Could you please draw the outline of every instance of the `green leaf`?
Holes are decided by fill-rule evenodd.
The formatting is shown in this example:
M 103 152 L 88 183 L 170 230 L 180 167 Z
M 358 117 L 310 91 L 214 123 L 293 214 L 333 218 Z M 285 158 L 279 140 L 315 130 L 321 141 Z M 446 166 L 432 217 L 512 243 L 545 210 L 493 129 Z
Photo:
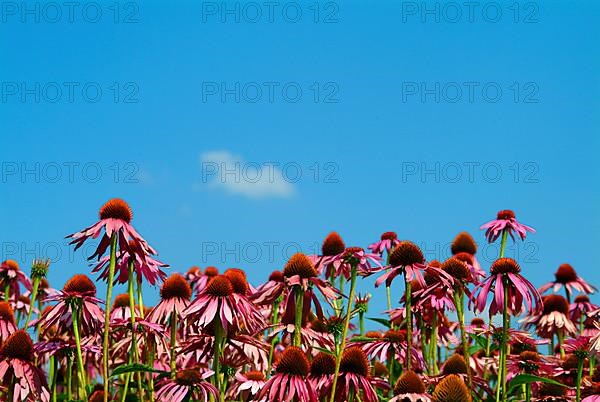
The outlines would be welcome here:
M 391 324 L 389 320 L 381 318 L 371 317 L 367 317 L 367 319 L 381 324 L 389 328 L 391 327 Z
M 559 386 L 566 387 L 567 386 L 555 380 L 528 374 L 519 374 L 512 379 L 509 384 L 509 394 L 511 394 L 520 386 L 524 384 L 528 384 L 536 382 L 541 382 Z
M 149 366 L 137 363 L 129 364 L 122 365 L 114 369 L 111 374 L 112 377 L 117 376 L 128 373 L 137 372 L 148 372 L 159 373 L 164 374 L 168 372 L 162 370 L 158 370 L 154 369 Z
M 313 348 L 321 352 L 335 356 L 335 353 L 327 349 L 322 348 L 313 346 Z

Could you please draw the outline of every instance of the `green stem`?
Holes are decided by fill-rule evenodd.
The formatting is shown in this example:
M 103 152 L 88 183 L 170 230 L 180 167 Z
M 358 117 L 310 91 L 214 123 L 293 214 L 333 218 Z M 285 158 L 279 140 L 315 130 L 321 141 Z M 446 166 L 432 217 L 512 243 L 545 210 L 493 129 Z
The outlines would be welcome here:
M 269 374 L 271 369 L 273 356 L 274 354 L 274 349 L 277 342 L 277 336 L 274 336 L 273 340 L 271 341 L 271 345 L 269 354 L 267 372 L 267 377 Z M 273 306 L 272 315 L 272 321 L 271 319 L 272 324 L 277 324 L 278 320 L 279 308 L 281 301 L 280 299 L 277 299 L 274 304 Z
M 71 401 L 72 399 L 72 361 L 70 357 L 67 357 L 67 401 Z
M 501 241 L 500 252 L 499 258 L 503 258 L 505 253 L 505 249 L 507 240 L 508 232 L 507 230 L 503 230 L 502 235 Z
M 224 331 L 221 322 L 219 318 L 215 318 L 215 331 L 214 348 L 213 367 L 215 382 L 215 386 L 219 392 L 219 401 L 224 401 L 224 393 L 221 387 L 221 367 L 220 360 L 222 353 L 222 345 L 224 337 Z
M 176 378 L 176 354 L 177 332 L 177 326 L 178 326 L 176 310 L 172 310 L 170 322 L 171 328 L 170 351 L 170 362 L 171 378 L 174 379 Z
M 359 321 L 360 335 L 363 336 L 364 336 L 365 332 L 364 319 L 364 314 L 361 310 L 361 312 L 359 312 Z
M 128 265 L 129 276 L 128 277 L 128 289 L 130 310 L 131 328 L 131 343 L 132 347 L 131 349 L 131 353 L 133 357 L 133 363 L 139 363 L 138 349 L 135 329 L 136 325 L 135 299 L 134 278 L 134 265 L 133 258 L 131 258 Z M 141 372 L 136 373 L 138 392 L 139 401 L 143 401 L 143 397 L 142 376 Z
M 330 397 L 330 402 L 334 402 L 337 384 L 338 377 L 340 368 L 341 358 L 344 350 L 345 350 L 347 334 L 351 316 L 353 300 L 354 300 L 356 283 L 357 269 L 355 265 L 353 265 L 351 271 L 351 276 L 350 295 L 349 293 L 347 308 L 339 351 L 336 356 L 336 365 L 333 378 L 333 383 L 331 392 Z
M 583 373 L 583 368 L 585 359 L 580 357 L 578 359 L 577 375 L 576 386 L 576 402 L 580 402 L 581 400 L 581 384 Z
M 103 376 L 104 402 L 108 402 L 109 390 L 109 351 L 110 329 L 110 316 L 113 285 L 116 263 L 117 241 L 117 236 L 114 232 L 111 238 L 110 252 L 109 271 L 107 281 L 107 289 L 106 304 L 104 328 L 103 341 Z
M 49 359 L 49 374 L 50 384 L 51 398 L 52 402 L 56 402 L 56 393 L 57 371 L 57 367 L 56 360 L 54 356 L 50 356 Z
M 301 344 L 302 316 L 303 314 L 304 294 L 303 290 L 301 286 L 296 286 L 295 293 L 296 298 L 295 311 L 295 319 L 294 336 L 294 340 L 293 345 L 299 347 Z
M 503 276 L 502 280 L 504 281 L 504 295 L 503 318 L 503 329 L 502 346 L 502 350 L 501 379 L 503 401 L 506 401 L 508 396 L 507 393 L 507 370 L 506 366 L 507 362 L 507 356 L 508 350 L 507 345 L 509 324 L 508 303 L 508 282 L 504 276 Z
M 36 276 L 33 280 L 33 288 L 31 294 L 31 298 L 30 305 L 26 320 L 24 325 L 24 329 L 27 330 L 28 325 L 31 319 L 32 314 L 33 310 L 33 306 L 35 305 L 36 298 L 40 281 L 40 278 Z
M 407 339 L 406 362 L 406 369 L 407 371 L 411 370 L 411 366 L 412 354 L 411 355 L 413 338 L 412 333 L 412 297 L 411 282 L 407 279 L 405 273 L 405 284 L 406 316 Z
M 392 309 L 391 294 L 391 289 L 390 287 L 386 285 L 387 304 L 388 311 Z
M 525 384 L 526 390 L 525 394 L 526 396 L 526 402 L 530 402 L 531 400 L 531 385 L 532 384 L 529 383 Z
M 73 331 L 75 339 L 76 344 L 77 358 L 77 366 L 79 374 L 79 384 L 80 388 L 84 390 L 84 395 L 86 388 L 86 376 L 84 368 L 83 361 L 81 345 L 81 340 L 79 330 L 79 324 L 78 320 L 79 312 L 79 306 L 73 305 L 72 308 L 72 313 Z
M 562 329 L 558 329 L 557 334 L 558 344 L 561 357 L 563 360 L 565 357 L 565 352 L 563 347 L 564 335 L 563 331 Z
M 438 335 L 437 318 L 437 313 L 434 312 L 432 322 L 432 335 L 430 341 L 430 356 L 431 354 L 430 363 L 430 372 L 433 376 L 438 374 L 437 359 L 437 351 L 438 347 L 437 342 Z
M 462 289 L 457 286 L 455 289 L 454 296 L 455 304 L 457 308 L 457 318 L 458 318 L 461 336 L 461 341 L 463 348 L 463 356 L 466 364 L 467 372 L 467 384 L 469 389 L 473 389 L 472 384 L 472 377 L 470 363 L 470 356 L 469 345 L 467 341 L 467 335 L 465 330 L 464 309 L 464 293 Z
M 10 285 L 7 280 L 7 282 L 4 289 L 4 301 L 7 302 L 9 301 L 10 293 Z

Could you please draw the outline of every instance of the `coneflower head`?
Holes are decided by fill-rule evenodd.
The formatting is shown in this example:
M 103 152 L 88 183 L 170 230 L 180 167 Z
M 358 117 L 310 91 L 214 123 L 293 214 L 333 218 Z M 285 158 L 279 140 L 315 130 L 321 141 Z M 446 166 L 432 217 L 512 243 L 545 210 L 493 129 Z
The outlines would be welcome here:
M 66 293 L 72 293 L 89 294 L 95 296 L 96 292 L 96 287 L 89 277 L 83 274 L 76 274 L 70 279 L 66 282 L 62 290 Z
M 343 352 L 342 358 L 340 364 L 340 372 L 345 372 L 363 376 L 366 377 L 370 374 L 370 366 L 369 361 L 365 352 L 359 347 L 350 347 Z
M 34 361 L 34 350 L 32 341 L 29 335 L 23 330 L 18 330 L 9 336 L 2 345 L 0 349 L 0 357 L 10 359 L 18 359 L 30 362 Z
M 322 256 L 332 256 L 337 255 L 341 253 L 346 249 L 345 244 L 340 236 L 337 232 L 333 231 L 327 236 L 323 242 L 322 247 Z
M 411 370 L 412 371 L 407 371 L 399 378 L 394 387 L 394 395 L 407 394 L 421 394 L 425 393 L 425 387 L 423 382 L 419 376 L 415 372 Z
M 454 374 L 467 374 L 467 366 L 464 357 L 458 354 L 454 354 L 449 358 L 446 361 L 442 369 L 443 374 L 447 375 Z
M 304 279 L 308 278 L 317 277 L 317 272 L 313 264 L 308 257 L 304 254 L 300 253 L 296 253 L 289 259 L 284 268 L 283 273 L 285 277 L 292 277 L 297 275 Z
M 490 269 L 491 274 L 495 275 L 498 274 L 504 274 L 508 273 L 517 274 L 521 271 L 520 267 L 517 262 L 513 259 L 509 258 L 499 258 L 493 263 Z
M 100 208 L 99 215 L 100 219 L 109 219 L 109 218 L 122 220 L 128 223 L 131 221 L 133 216 L 132 211 L 128 204 L 122 199 L 118 198 L 113 198 L 108 201 Z
M 0 320 L 12 323 L 12 324 L 16 325 L 15 316 L 14 317 L 14 312 L 11 306 L 8 302 L 1 301 L 0 304 Z
M 502 210 L 497 213 L 497 219 L 500 220 L 505 220 L 516 219 L 516 217 L 515 213 L 511 210 Z
M 334 356 L 328 353 L 320 352 L 316 355 L 315 355 L 311 363 L 310 370 L 310 374 L 316 377 L 324 375 L 330 375 L 334 374 L 336 361 Z
M 558 268 L 555 274 L 555 279 L 557 283 L 566 284 L 577 280 L 577 276 L 576 272 L 573 267 L 569 264 L 561 264 Z
M 395 266 L 405 266 L 412 265 L 418 263 L 420 264 L 424 262 L 425 258 L 420 248 L 415 244 L 409 241 L 401 241 L 393 250 L 390 255 L 389 258 L 390 265 Z
M 161 287 L 160 291 L 160 295 L 163 300 L 174 298 L 181 298 L 187 300 L 191 298 L 192 294 L 192 290 L 189 284 L 185 278 L 181 274 L 174 273 L 166 279 Z
M 209 282 L 204 291 L 208 294 L 217 297 L 225 297 L 229 296 L 234 293 L 234 288 L 230 280 L 224 275 L 220 275 L 215 277 Z
M 452 254 L 457 254 L 461 252 L 465 252 L 472 255 L 476 254 L 477 250 L 477 245 L 475 241 L 471 235 L 467 232 L 461 232 L 456 236 L 451 245 L 451 250 Z
M 469 390 L 462 379 L 457 375 L 453 374 L 444 378 L 436 387 L 432 396 L 432 402 L 471 402 L 471 396 Z
M 276 368 L 276 372 L 282 374 L 296 375 L 304 377 L 307 376 L 310 370 L 310 364 L 304 352 L 298 347 L 292 346 L 288 346 L 282 353 Z
M 567 300 L 563 296 L 554 294 L 544 297 L 543 302 L 543 315 L 549 314 L 552 312 L 559 312 L 565 315 L 567 315 L 569 311 L 569 304 Z

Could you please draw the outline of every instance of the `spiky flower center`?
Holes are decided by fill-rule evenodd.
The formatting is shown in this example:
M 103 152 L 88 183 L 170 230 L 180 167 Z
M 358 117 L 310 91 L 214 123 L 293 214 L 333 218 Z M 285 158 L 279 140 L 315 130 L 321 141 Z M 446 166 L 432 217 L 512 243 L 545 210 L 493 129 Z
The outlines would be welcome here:
M 423 254 L 419 247 L 413 243 L 409 241 L 401 241 L 393 250 L 389 257 L 389 261 L 392 266 L 407 266 L 419 263 L 423 263 L 425 259 Z
M 67 281 L 62 290 L 66 293 L 74 293 L 94 295 L 95 297 L 96 291 L 96 287 L 89 277 L 83 274 L 77 274 Z
M 197 266 L 193 266 L 189 268 L 187 272 L 187 275 L 194 276 L 202 273 L 199 267 Z
M 578 295 L 574 300 L 575 303 L 589 303 L 590 301 L 589 297 L 586 295 Z
M 285 277 L 292 277 L 296 275 L 300 276 L 302 278 L 311 278 L 317 276 L 317 272 L 315 269 L 313 264 L 308 257 L 304 254 L 300 253 L 296 253 L 289 259 L 284 268 L 283 273 Z
M 174 298 L 182 298 L 186 300 L 190 299 L 192 295 L 192 291 L 190 286 L 183 276 L 179 274 L 175 273 L 165 280 L 160 290 L 160 295 L 163 300 Z
M 477 251 L 477 245 L 475 241 L 471 235 L 467 232 L 461 232 L 456 236 L 451 245 L 451 250 L 452 254 L 457 254 L 461 252 L 465 252 L 474 255 Z
M 108 201 L 100 208 L 99 215 L 100 219 L 109 219 L 109 218 L 122 220 L 128 223 L 131 222 L 133 215 L 132 211 L 128 204 L 123 199 L 117 198 L 113 198 Z
M 120 294 L 115 297 L 115 299 L 113 305 L 113 309 L 130 307 L 130 303 L 129 296 L 128 294 Z
M 483 328 L 485 325 L 485 321 L 482 319 L 478 317 L 476 317 L 471 320 L 471 326 L 479 328 Z
M 557 283 L 566 284 L 577 280 L 577 276 L 576 272 L 573 267 L 569 264 L 561 264 L 557 270 L 555 274 L 555 278 Z
M 399 330 L 388 330 L 382 337 L 386 339 L 390 342 L 395 343 L 400 343 L 406 341 L 406 335 L 405 331 Z
M 495 275 L 498 274 L 504 274 L 508 273 L 517 274 L 521 271 L 520 267 L 517 262 L 513 259 L 509 258 L 500 258 L 493 263 L 490 269 L 490 272 Z
M 462 379 L 457 375 L 453 374 L 444 378 L 436 387 L 432 396 L 432 402 L 471 402 L 471 396 L 469 390 Z
M 376 339 L 382 338 L 382 333 L 378 331 L 368 331 L 365 333 L 365 337 L 372 338 L 378 338 Z
M 227 270 L 224 274 L 230 282 L 233 288 L 234 293 L 245 295 L 249 294 L 249 285 L 244 275 L 237 271 L 233 270 Z
M 229 296 L 234 293 L 234 288 L 230 280 L 224 275 L 218 275 L 210 281 L 205 289 L 205 292 L 210 295 L 217 297 L 225 297 Z
M 519 354 L 520 361 L 519 366 L 527 373 L 535 373 L 539 367 L 540 356 L 537 352 L 531 351 L 524 351 Z
M 497 219 L 500 220 L 505 220 L 516 219 L 515 213 L 511 210 L 502 210 L 497 213 Z
M 217 268 L 213 266 L 207 266 L 204 271 L 204 275 L 211 277 L 213 277 L 219 275 L 219 272 Z
M 2 301 L 1 303 L 0 301 L 0 318 L 1 320 L 9 322 L 13 324 L 16 324 L 15 319 L 14 312 L 10 304 L 7 302 Z
M 323 242 L 322 247 L 322 256 L 332 256 L 337 255 L 341 253 L 345 250 L 345 244 L 342 239 L 338 233 L 334 231 L 327 236 Z
M 381 240 L 392 240 L 392 241 L 397 239 L 397 235 L 395 232 L 391 232 L 384 232 L 381 236 Z
M 278 270 L 276 270 L 271 273 L 269 277 L 269 281 L 272 281 L 280 283 L 284 281 L 284 276 L 282 272 Z
M 335 357 L 329 353 L 319 352 L 313 359 L 311 364 L 310 371 L 311 375 L 316 377 L 324 375 L 329 375 L 334 374 L 335 370 Z
M 5 266 L 7 269 L 15 271 L 19 271 L 20 270 L 19 265 L 15 260 L 7 259 L 9 260 L 5 260 L 1 265 Z
M 23 330 L 18 330 L 8 337 L 0 349 L 0 355 L 2 358 L 13 359 L 20 359 L 25 361 L 32 362 L 34 358 L 34 352 L 32 340 L 28 334 Z
M 411 370 L 406 372 L 399 378 L 394 387 L 394 395 L 409 394 L 423 394 L 425 391 L 425 387 L 423 382 L 419 376 L 415 372 Z
M 453 258 L 457 259 L 469 265 L 473 265 L 474 259 L 473 255 L 465 252 L 461 252 L 454 255 L 453 254 Z
M 543 307 L 544 305 L 543 313 L 544 315 L 549 314 L 553 312 L 559 312 L 565 315 L 567 315 L 569 311 L 569 303 L 564 297 L 560 295 L 553 294 L 543 298 Z
M 370 364 L 365 352 L 361 348 L 357 347 L 351 347 L 344 351 L 340 364 L 340 372 L 345 372 L 363 376 L 368 378 L 370 370 Z
M 377 377 L 380 377 L 384 378 L 388 376 L 389 375 L 389 371 L 385 364 L 379 361 L 375 361 L 374 365 L 373 366 L 373 375 Z
M 450 258 L 442 264 L 441 269 L 447 273 L 454 278 L 461 281 L 468 281 L 472 279 L 471 273 L 467 265 L 462 261 L 456 258 Z
M 34 278 L 44 278 L 47 274 L 49 267 L 50 263 L 50 259 L 43 260 L 39 259 L 35 259 L 33 262 L 31 270 L 31 277 Z
M 198 369 L 190 368 L 192 369 L 187 369 L 181 370 L 176 373 L 176 382 L 181 385 L 191 386 L 202 382 L 203 380 L 202 375 Z
M 282 353 L 281 357 L 276 369 L 277 373 L 295 375 L 305 377 L 310 372 L 310 364 L 305 354 L 300 348 L 293 346 L 288 346 Z
M 264 381 L 265 379 L 265 377 L 264 373 L 257 371 L 250 371 L 245 374 L 245 375 L 248 380 L 253 381 Z
M 462 355 L 455 354 L 448 358 L 444 365 L 442 370 L 444 375 L 455 374 L 467 374 L 467 368 L 466 363 Z

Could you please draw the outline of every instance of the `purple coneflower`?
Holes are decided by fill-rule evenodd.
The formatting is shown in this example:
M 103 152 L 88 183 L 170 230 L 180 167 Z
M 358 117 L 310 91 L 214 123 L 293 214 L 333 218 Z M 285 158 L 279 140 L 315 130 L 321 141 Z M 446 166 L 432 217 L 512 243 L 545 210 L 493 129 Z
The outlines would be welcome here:
M 264 373 L 257 371 L 250 371 L 243 374 L 236 374 L 234 383 L 230 390 L 230 394 L 231 400 L 241 399 L 248 402 L 250 400 L 260 402 L 255 397 L 265 385 L 266 381 Z
M 368 246 L 368 249 L 373 253 L 377 254 L 381 256 L 385 252 L 389 252 L 401 241 L 399 241 L 395 232 L 386 232 L 381 235 L 380 240 Z
M 517 233 L 522 240 L 525 240 L 527 232 L 535 233 L 535 229 L 517 222 L 516 217 L 514 212 L 510 210 L 503 210 L 497 213 L 497 218 L 481 226 L 480 229 L 486 229 L 485 235 L 489 243 L 492 243 L 497 240 L 500 235 L 504 232 L 509 234 L 514 241 L 514 233 Z
M 278 402 L 282 401 L 291 402 L 317 402 L 318 398 L 316 393 L 311 384 L 307 379 L 310 369 L 310 364 L 305 354 L 300 348 L 293 346 L 289 346 L 283 351 L 275 370 L 275 374 L 266 382 L 261 391 L 256 398 L 258 400 L 263 400 L 267 402 Z
M 14 312 L 11 306 L 8 302 L 2 301 L 0 304 L 0 345 L 13 333 L 17 331 L 16 323 L 15 319 Z
M 15 260 L 4 260 L 0 265 L 0 286 L 4 293 L 4 300 L 8 301 L 11 296 L 18 297 L 20 294 L 20 288 L 19 284 L 22 284 L 27 290 L 31 291 L 32 288 L 30 280 L 24 272 L 20 270 L 19 265 Z
M 349 401 L 352 395 L 360 396 L 360 400 L 366 402 L 377 402 L 378 398 L 373 384 L 382 387 L 387 386 L 387 383 L 370 377 L 370 365 L 366 354 L 360 347 L 351 347 L 343 351 L 339 373 L 339 384 L 335 391 L 335 402 L 344 402 Z
M 48 402 L 50 397 L 44 372 L 34 363 L 34 351 L 33 344 L 29 335 L 23 330 L 18 330 L 10 336 L 2 345 L 0 349 L 0 377 L 2 384 L 8 390 L 7 401 Z
M 546 284 L 539 288 L 539 292 L 542 294 L 552 288 L 555 293 L 559 291 L 564 286 L 568 301 L 570 302 L 570 298 L 573 290 L 583 293 L 590 294 L 595 292 L 596 288 L 588 283 L 580 277 L 577 274 L 573 267 L 569 264 L 561 264 L 555 273 L 555 281 Z
M 413 371 L 408 371 L 403 373 L 396 383 L 393 390 L 394 396 L 387 402 L 430 402 L 431 400 L 430 396 L 426 393 L 425 385 L 419 376 Z
M 158 389 L 156 393 L 156 402 L 181 402 L 190 400 L 206 402 L 214 398 L 218 400 L 219 392 L 210 382 L 205 380 L 214 374 L 210 371 L 201 372 L 199 368 L 188 368 L 177 372 L 175 378 L 162 381 L 158 385 Z
M 452 374 L 443 379 L 435 388 L 431 400 L 433 402 L 471 402 L 472 400 L 470 392 L 463 380 L 458 375 Z

